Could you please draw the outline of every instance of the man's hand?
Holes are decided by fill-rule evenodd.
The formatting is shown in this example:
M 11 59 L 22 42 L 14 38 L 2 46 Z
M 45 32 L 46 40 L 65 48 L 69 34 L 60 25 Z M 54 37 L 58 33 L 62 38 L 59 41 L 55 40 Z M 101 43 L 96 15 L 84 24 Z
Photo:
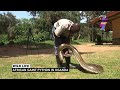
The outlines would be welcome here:
M 65 57 L 70 57 L 71 56 L 67 50 L 63 55 Z

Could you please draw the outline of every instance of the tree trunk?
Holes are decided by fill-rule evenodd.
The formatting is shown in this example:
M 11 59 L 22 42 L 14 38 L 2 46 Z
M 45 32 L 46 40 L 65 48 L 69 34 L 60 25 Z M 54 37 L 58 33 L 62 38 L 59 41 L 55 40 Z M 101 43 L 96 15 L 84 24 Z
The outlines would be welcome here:
M 13 32 L 14 27 L 8 27 L 8 41 L 10 41 L 14 39 L 15 39 L 15 35 L 14 30 Z

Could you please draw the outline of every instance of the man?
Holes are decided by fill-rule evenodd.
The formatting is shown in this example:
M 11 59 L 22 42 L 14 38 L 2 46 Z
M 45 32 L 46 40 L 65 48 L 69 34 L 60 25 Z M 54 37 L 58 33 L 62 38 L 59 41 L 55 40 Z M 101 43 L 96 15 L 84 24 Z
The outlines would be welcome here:
M 54 23 L 53 34 L 55 41 L 55 47 L 54 45 L 56 58 L 57 66 L 58 68 L 63 67 L 63 64 L 60 60 L 58 54 L 58 48 L 61 44 L 65 43 L 66 44 L 70 44 L 70 39 L 73 35 L 75 33 L 79 32 L 80 28 L 80 24 L 76 23 L 74 23 L 70 20 L 66 19 L 62 19 L 58 20 L 58 21 Z M 66 68 L 71 68 L 73 67 L 69 65 L 71 65 L 70 62 L 70 57 L 65 57 L 66 64 Z M 63 51 L 66 56 L 67 56 L 68 53 L 69 55 L 68 49 L 64 49 Z

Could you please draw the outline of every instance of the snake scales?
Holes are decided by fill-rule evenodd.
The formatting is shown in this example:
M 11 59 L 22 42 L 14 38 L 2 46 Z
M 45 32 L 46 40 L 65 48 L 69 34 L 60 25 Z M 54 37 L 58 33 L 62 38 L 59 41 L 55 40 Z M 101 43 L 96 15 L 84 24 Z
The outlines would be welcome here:
M 85 62 L 78 51 L 74 46 L 67 44 L 61 44 L 58 49 L 59 56 L 61 61 L 63 61 L 63 57 L 62 52 L 63 49 L 67 48 L 72 51 L 73 55 L 75 56 L 81 67 L 85 70 L 89 72 L 98 74 L 103 72 L 104 71 L 102 66 L 94 64 L 85 63 Z

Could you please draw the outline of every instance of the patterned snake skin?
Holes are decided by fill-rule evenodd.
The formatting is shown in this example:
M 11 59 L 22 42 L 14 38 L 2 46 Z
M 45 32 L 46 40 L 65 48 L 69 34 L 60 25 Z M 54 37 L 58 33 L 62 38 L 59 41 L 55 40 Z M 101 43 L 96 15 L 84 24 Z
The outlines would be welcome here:
M 85 63 L 83 59 L 78 51 L 74 46 L 67 44 L 61 44 L 59 47 L 58 51 L 59 55 L 61 61 L 63 61 L 63 59 L 62 50 L 66 48 L 70 49 L 75 57 L 76 57 L 76 59 L 79 63 L 82 68 L 87 71 L 91 73 L 93 73 L 98 74 L 103 72 L 104 71 L 102 66 L 94 64 L 91 64 Z

